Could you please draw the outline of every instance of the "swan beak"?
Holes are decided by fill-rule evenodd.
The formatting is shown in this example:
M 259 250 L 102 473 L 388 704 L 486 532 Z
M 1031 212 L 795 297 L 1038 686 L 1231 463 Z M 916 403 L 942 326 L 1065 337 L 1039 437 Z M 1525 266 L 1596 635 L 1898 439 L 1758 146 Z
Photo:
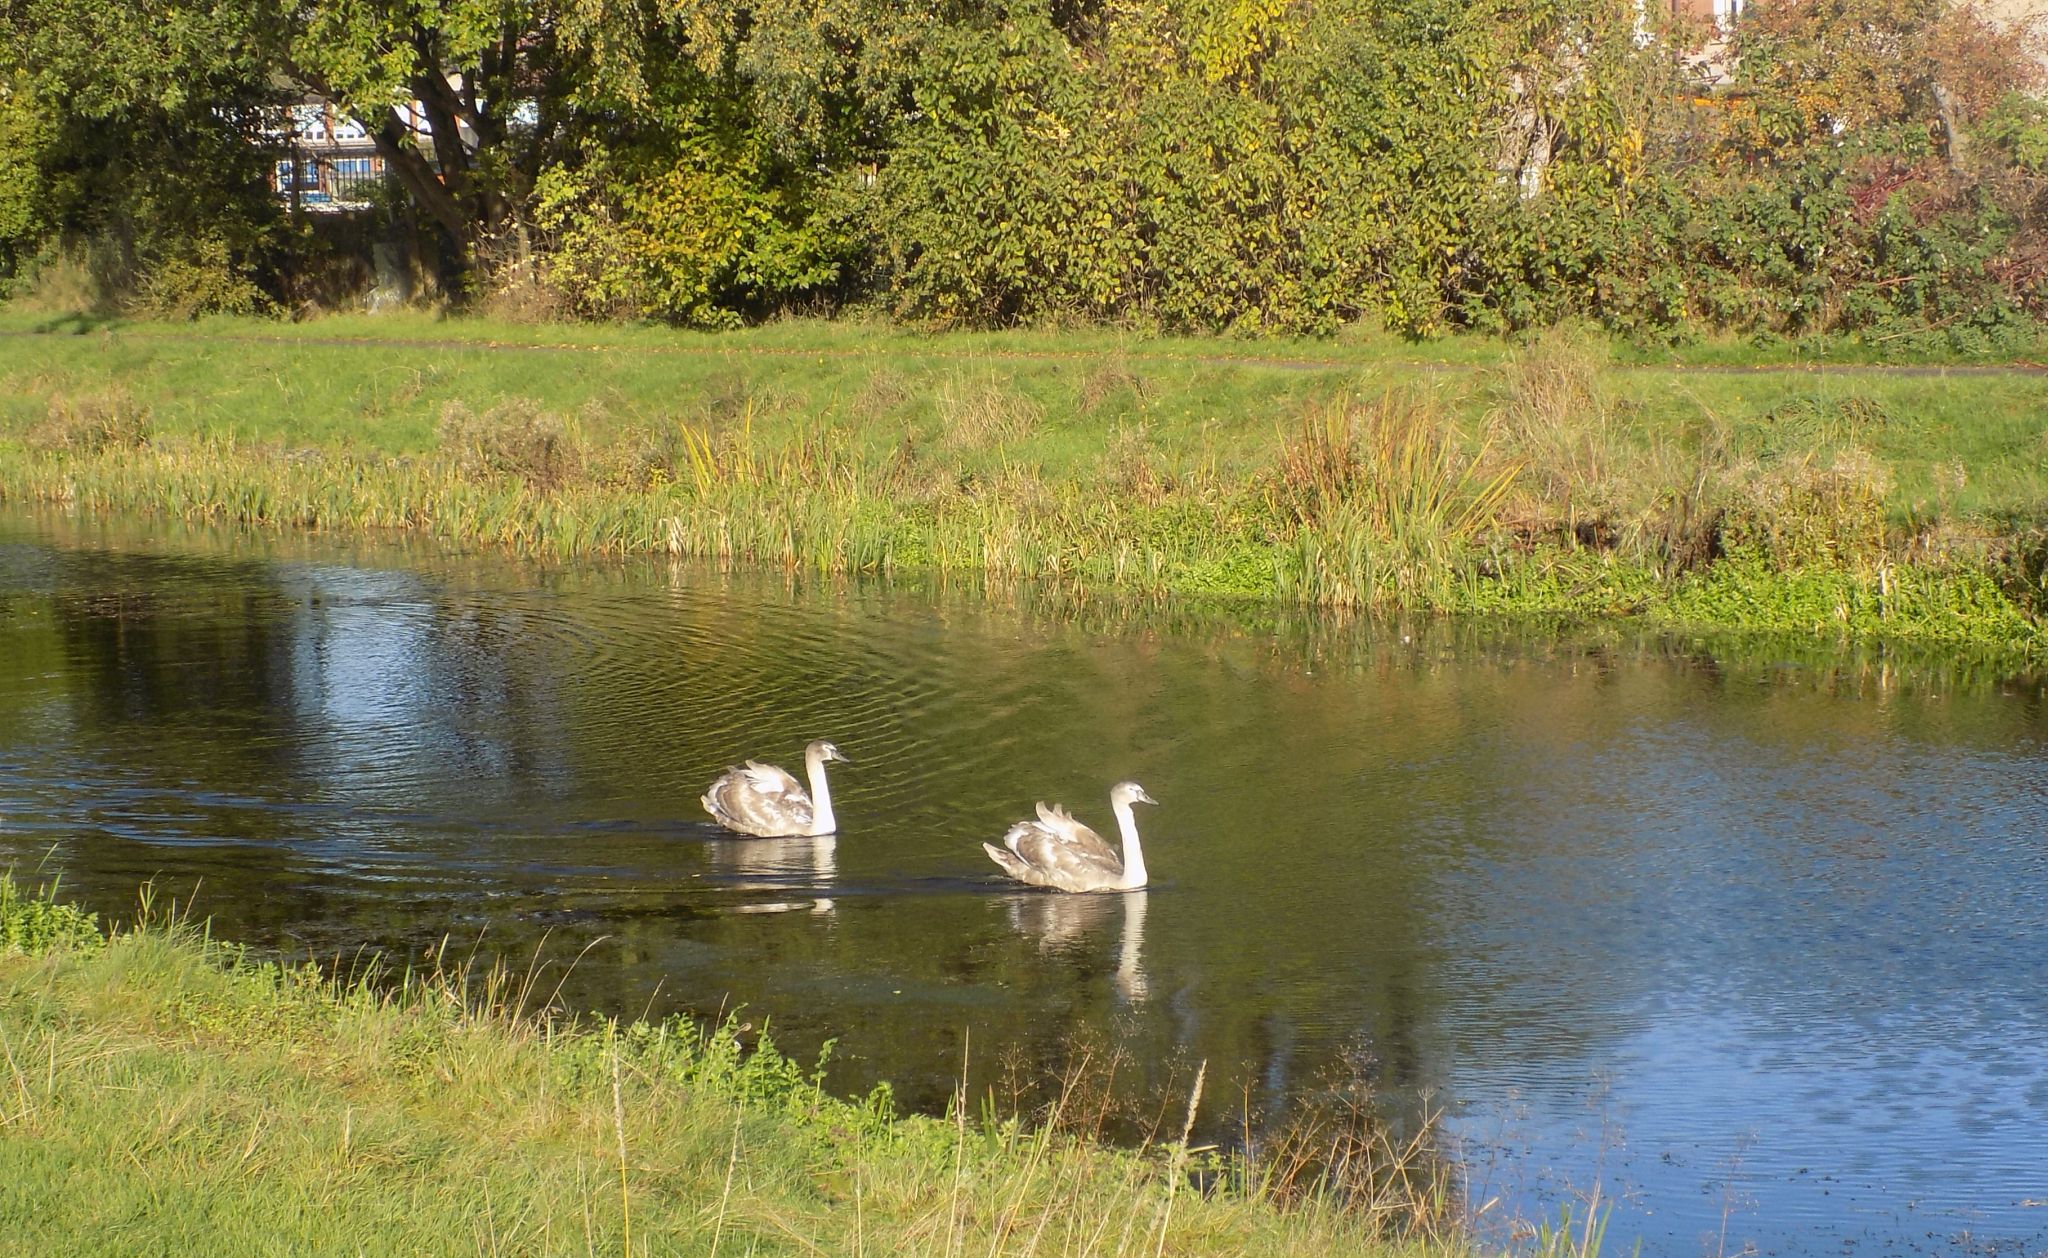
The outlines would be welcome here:
M 851 765 L 854 763 L 851 758 L 834 748 L 830 754 L 829 758 L 834 761 Z
M 1157 806 L 1157 801 L 1141 788 L 1139 788 L 1134 797 L 1134 802 L 1140 802 L 1152 805 Z

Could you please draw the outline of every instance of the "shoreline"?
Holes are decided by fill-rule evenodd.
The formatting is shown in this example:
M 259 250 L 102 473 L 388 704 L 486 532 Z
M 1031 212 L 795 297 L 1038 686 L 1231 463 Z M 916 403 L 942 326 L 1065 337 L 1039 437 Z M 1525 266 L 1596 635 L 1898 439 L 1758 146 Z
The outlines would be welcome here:
M 128 1252 L 140 1247 L 416 1251 L 475 1241 L 482 1247 L 688 1252 L 1019 1252 L 1426 1255 L 1476 1252 L 1453 1203 L 1448 1167 L 1434 1150 L 1383 1144 L 1389 1161 L 1326 1179 L 1188 1147 L 1186 1133 L 1133 1149 L 1113 1146 L 1059 1116 L 1004 1115 L 963 1095 L 944 1118 L 897 1114 L 887 1089 L 842 1100 L 749 1023 L 632 1023 L 563 1016 L 510 975 L 432 971 L 338 979 L 311 966 L 262 961 L 148 898 L 136 926 L 108 930 L 45 887 L 28 891 L 0 871 L 0 1019 L 11 1067 L 0 1083 L 0 1211 L 23 1253 Z
M 871 352 L 827 344 L 845 328 L 781 329 L 679 361 L 632 345 L 604 349 L 574 373 L 494 370 L 456 324 L 445 341 L 134 335 L 0 339 L 0 382 L 11 386 L 0 443 L 0 500 L 338 534 L 395 531 L 552 557 L 668 555 L 859 573 L 932 573 L 1169 597 L 1265 600 L 1287 605 L 1640 625 L 1663 630 L 1942 644 L 1992 652 L 2027 667 L 2048 659 L 2044 465 L 2023 436 L 2043 387 L 2031 377 L 1901 378 L 1818 395 L 1803 375 L 1768 382 L 1785 395 L 1759 399 L 1717 380 L 1756 414 L 1731 420 L 1692 386 L 1573 343 L 1468 358 L 1458 387 L 1412 378 L 1436 369 L 1410 360 L 1306 371 L 1252 359 L 1144 359 L 1092 347 L 1028 362 L 906 345 L 899 335 Z M 1998 428 L 1965 435 L 1962 424 L 1990 414 Z M 21 347 L 59 347 L 25 367 Z

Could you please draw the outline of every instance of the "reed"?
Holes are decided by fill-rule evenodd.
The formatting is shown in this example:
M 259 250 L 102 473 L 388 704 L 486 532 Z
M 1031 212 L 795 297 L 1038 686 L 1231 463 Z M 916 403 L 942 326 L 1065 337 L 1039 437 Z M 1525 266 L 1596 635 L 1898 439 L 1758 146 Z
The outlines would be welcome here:
M 1705 378 L 1650 399 L 1619 389 L 1601 346 L 1560 332 L 1454 383 L 1315 384 L 1122 351 L 1041 366 L 991 359 L 805 355 L 779 343 L 768 358 L 646 355 L 669 370 L 657 387 L 630 377 L 648 364 L 606 348 L 606 380 L 567 388 L 545 360 L 407 348 L 356 389 L 357 412 L 281 420 L 240 400 L 263 392 L 185 342 L 108 339 L 95 359 L 61 338 L 37 338 L 59 349 L 1 400 L 0 497 L 97 512 L 137 511 L 202 520 L 335 532 L 398 530 L 555 556 L 666 554 L 820 571 L 937 573 L 946 580 L 1276 600 L 1304 606 L 1586 617 L 1628 615 L 1675 627 L 1971 642 L 2023 659 L 2048 658 L 2037 536 L 2048 488 L 2034 483 L 2039 431 L 2009 451 L 2003 412 L 2024 399 L 1987 392 L 1998 428 L 1971 439 L 2001 455 L 1934 459 L 1929 506 L 1914 462 L 1896 453 L 1965 421 L 1953 402 L 1909 380 L 1868 396 L 1781 386 L 1746 412 Z M 366 346 L 310 347 L 281 336 L 269 353 L 287 383 L 298 360 L 361 361 Z M 212 373 L 182 394 L 165 393 L 161 377 L 188 368 Z M 292 406 L 310 407 L 319 390 L 291 385 Z
M 1425 399 L 1389 394 L 1361 403 L 1346 402 L 1307 413 L 1297 436 L 1283 446 L 1275 477 L 1276 497 L 1300 528 L 1277 578 L 1282 593 L 1310 603 L 1438 608 L 1457 607 L 1461 580 L 1476 563 L 1475 545 L 1491 530 L 1521 467 L 1513 462 L 1489 471 L 1487 448 L 1468 456 L 1448 419 Z

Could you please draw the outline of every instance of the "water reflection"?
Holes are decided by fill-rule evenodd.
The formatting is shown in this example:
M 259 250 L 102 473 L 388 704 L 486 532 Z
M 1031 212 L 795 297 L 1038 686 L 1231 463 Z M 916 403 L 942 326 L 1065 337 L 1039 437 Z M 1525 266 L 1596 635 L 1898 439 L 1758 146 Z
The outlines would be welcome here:
M 1471 625 L 1350 623 L 1250 607 L 1209 614 L 1013 591 L 995 597 L 678 566 L 564 569 L 490 559 L 16 520 L 0 530 L 0 859 L 44 868 L 103 911 L 125 911 L 145 879 L 215 915 L 219 934 L 331 959 L 372 945 L 416 957 L 451 939 L 524 963 L 540 949 L 561 960 L 564 999 L 614 1013 L 758 1007 L 796 1051 L 836 1038 L 833 1081 L 851 1089 L 887 1077 L 908 1103 L 939 1108 L 954 1092 L 969 1027 L 976 1089 L 1012 1067 L 1057 1076 L 1079 1040 L 1111 1034 L 1130 1049 L 1133 1089 L 1168 1091 L 1209 1062 L 1213 1133 L 1278 1109 L 1355 1055 L 1396 1098 L 1446 1100 L 1470 1132 L 1510 1127 L 1497 1179 L 1537 1206 L 1598 1179 L 1637 1195 L 1611 1237 L 1682 1249 L 1722 1223 L 1714 1184 L 1739 1160 L 1748 1209 L 1728 1233 L 1786 1253 L 1970 1230 L 2020 1246 L 2048 1243 L 2048 1218 L 2025 1206 L 2048 1171 L 2048 1006 L 2048 722 L 2041 683 L 1973 659 L 1581 634 L 1506 633 Z M 1146 829 L 1153 890 L 1095 897 L 1020 893 L 996 878 L 980 852 L 1034 797 L 1095 798 L 1109 765 L 1165 800 Z M 721 838 L 696 806 L 704 783 L 749 748 L 800 745 L 826 732 L 855 749 L 863 768 L 838 783 L 836 840 Z
M 818 915 L 829 915 L 836 907 L 830 895 L 837 868 L 837 836 L 754 838 L 747 839 L 719 838 L 706 843 L 708 876 L 737 891 L 763 891 L 781 893 L 813 891 L 820 893 L 812 899 L 776 898 L 734 906 L 733 912 L 784 912 L 804 909 Z
M 1149 996 L 1149 987 L 1143 968 L 1143 940 L 1148 892 L 1140 891 L 1078 895 L 1038 891 L 1014 894 L 1008 898 L 1008 918 L 1011 928 L 1036 941 L 1041 952 L 1053 957 L 1081 959 L 1090 946 L 1114 931 L 1117 940 L 1113 984 L 1127 1002 L 1141 1002 Z

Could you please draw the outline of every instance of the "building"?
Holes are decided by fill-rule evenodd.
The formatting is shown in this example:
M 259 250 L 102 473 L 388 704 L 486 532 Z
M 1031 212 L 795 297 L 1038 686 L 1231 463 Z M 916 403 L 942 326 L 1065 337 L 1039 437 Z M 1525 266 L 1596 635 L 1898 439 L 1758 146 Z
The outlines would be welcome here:
M 271 183 L 278 195 L 299 209 L 326 211 L 362 208 L 370 203 L 385 174 L 385 164 L 366 128 L 324 100 L 309 100 L 289 108 L 271 133 L 286 155 L 275 162 Z
M 1711 20 L 1718 29 L 1725 31 L 1734 20 L 1740 16 L 1745 6 L 1744 0 L 1669 0 L 1672 16 L 1704 22 Z

